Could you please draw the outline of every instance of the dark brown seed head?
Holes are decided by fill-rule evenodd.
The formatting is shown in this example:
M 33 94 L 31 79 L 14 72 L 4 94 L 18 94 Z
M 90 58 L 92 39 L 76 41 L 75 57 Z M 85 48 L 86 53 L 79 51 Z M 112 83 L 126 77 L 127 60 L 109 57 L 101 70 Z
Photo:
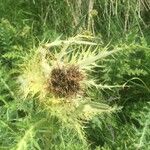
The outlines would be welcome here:
M 81 89 L 81 85 L 80 84 L 82 83 L 80 83 L 83 79 L 84 78 L 82 73 L 80 72 L 78 67 L 76 66 L 71 66 L 67 68 L 64 67 L 60 69 L 61 68 L 54 68 L 51 73 L 50 78 L 50 89 L 53 94 L 57 97 L 71 97 L 77 94 Z

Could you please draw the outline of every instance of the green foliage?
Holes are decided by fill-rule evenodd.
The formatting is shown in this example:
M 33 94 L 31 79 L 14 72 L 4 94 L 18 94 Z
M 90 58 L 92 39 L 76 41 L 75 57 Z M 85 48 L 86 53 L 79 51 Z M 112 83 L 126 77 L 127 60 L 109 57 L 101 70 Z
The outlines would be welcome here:
M 32 36 L 31 34 L 30 36 L 30 27 L 26 25 L 27 26 L 21 27 L 16 27 L 12 25 L 9 21 L 5 19 L 1 19 L 0 22 L 0 48 L 1 46 L 0 53 L 0 62 L 4 65 L 9 67 L 12 68 L 15 66 L 16 61 L 20 61 L 19 60 L 21 56 L 20 54 L 24 51 L 26 51 L 30 46 L 31 48 Z
M 150 4 L 149 0 L 121 0 L 117 1 L 113 0 L 98 0 L 94 1 L 90 0 L 41 0 L 18 0 L 14 1 L 10 0 L 0 0 L 0 149 L 5 150 L 41 150 L 61 149 L 64 150 L 84 150 L 88 149 L 111 150 L 149 150 L 150 133 L 149 129 L 150 123 L 150 106 L 149 102 L 150 88 L 150 36 L 150 28 L 149 24 Z M 49 64 L 54 65 L 54 55 L 60 54 L 59 60 L 69 64 L 75 62 L 80 64 L 82 69 L 86 70 L 92 82 L 87 80 L 85 84 L 90 85 L 82 96 L 83 101 L 88 98 L 86 102 L 81 104 L 76 111 L 70 114 L 71 105 L 59 104 L 54 97 L 54 104 L 45 107 L 44 103 L 39 103 L 39 94 L 45 87 L 35 86 L 36 91 L 31 97 L 30 93 L 25 99 L 20 91 L 20 86 L 18 82 L 18 77 L 22 74 L 23 66 L 27 68 L 31 61 L 35 62 L 31 69 L 32 73 L 30 77 L 37 77 L 38 83 L 41 76 L 36 71 L 37 66 L 41 69 L 38 59 L 38 55 L 34 55 L 38 50 L 38 46 L 43 47 L 44 42 L 44 48 L 50 52 L 51 56 L 46 54 L 45 57 Z M 93 112 L 93 107 L 101 113 L 96 113 L 97 115 L 87 120 L 84 119 L 89 115 L 89 110 Z M 110 113 L 114 105 L 119 105 L 120 110 L 114 114 Z M 101 56 L 109 54 L 107 58 L 101 59 Z M 73 39 L 77 33 L 82 36 Z M 111 49 L 115 52 L 111 56 Z M 99 44 L 96 50 L 95 43 Z M 90 63 L 93 66 L 88 70 Z M 62 49 L 68 52 L 66 55 Z M 49 98 L 44 99 L 47 103 Z M 106 50 L 101 55 L 102 50 Z M 22 67 L 23 60 L 25 63 Z

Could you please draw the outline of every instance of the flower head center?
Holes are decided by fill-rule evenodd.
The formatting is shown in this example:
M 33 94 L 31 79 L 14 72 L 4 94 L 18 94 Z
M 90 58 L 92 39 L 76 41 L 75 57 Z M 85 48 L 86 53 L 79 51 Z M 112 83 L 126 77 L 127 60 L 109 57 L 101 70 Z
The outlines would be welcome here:
M 66 67 L 60 68 L 55 68 L 51 71 L 50 80 L 50 88 L 53 94 L 57 97 L 71 97 L 77 94 L 81 89 L 81 82 L 83 79 L 84 78 L 83 75 L 77 66 L 73 66 L 72 64 L 72 66 L 65 68 Z

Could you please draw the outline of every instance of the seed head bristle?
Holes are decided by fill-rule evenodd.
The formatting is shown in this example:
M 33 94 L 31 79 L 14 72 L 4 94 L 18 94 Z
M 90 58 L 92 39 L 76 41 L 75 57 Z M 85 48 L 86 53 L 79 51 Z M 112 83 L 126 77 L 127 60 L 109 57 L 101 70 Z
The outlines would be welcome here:
M 52 69 L 50 76 L 50 84 L 49 82 L 51 92 L 55 95 L 53 96 L 60 97 L 71 97 L 76 95 L 81 89 L 81 81 L 82 81 L 84 77 L 82 73 L 80 72 L 78 67 L 72 65 L 72 66 L 65 68 L 66 67 L 60 68 L 56 68 Z

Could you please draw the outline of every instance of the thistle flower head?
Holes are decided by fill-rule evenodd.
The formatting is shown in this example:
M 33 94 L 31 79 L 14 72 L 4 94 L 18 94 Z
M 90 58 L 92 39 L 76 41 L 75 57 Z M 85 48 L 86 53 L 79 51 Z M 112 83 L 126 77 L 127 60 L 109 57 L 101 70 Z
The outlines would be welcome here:
M 94 78 L 91 75 L 92 69 L 96 66 L 98 66 L 97 61 L 98 61 L 107 56 L 112 54 L 118 50 L 107 51 L 107 47 L 102 48 L 101 46 L 94 42 L 94 38 L 90 36 L 78 35 L 74 37 L 67 40 L 63 40 L 57 39 L 51 43 L 47 43 L 41 46 L 31 54 L 31 57 L 27 57 L 24 62 L 21 69 L 21 77 L 20 75 L 21 88 L 25 97 L 30 96 L 38 96 L 40 103 L 44 104 L 47 108 L 56 113 L 58 111 L 57 115 L 62 117 L 60 112 L 64 113 L 63 107 L 65 107 L 65 112 L 70 112 L 70 115 L 73 111 L 75 115 L 80 110 L 84 109 L 84 113 L 85 115 L 87 110 L 79 106 L 86 105 L 86 108 L 91 108 L 92 106 L 91 112 L 94 114 L 100 113 L 104 111 L 108 111 L 113 110 L 111 107 L 104 105 L 103 109 L 100 112 L 98 107 L 94 107 L 99 104 L 97 102 L 96 105 L 90 104 L 89 98 L 84 97 L 85 93 L 89 86 L 99 86 L 94 82 Z M 88 114 L 92 114 L 89 111 Z

